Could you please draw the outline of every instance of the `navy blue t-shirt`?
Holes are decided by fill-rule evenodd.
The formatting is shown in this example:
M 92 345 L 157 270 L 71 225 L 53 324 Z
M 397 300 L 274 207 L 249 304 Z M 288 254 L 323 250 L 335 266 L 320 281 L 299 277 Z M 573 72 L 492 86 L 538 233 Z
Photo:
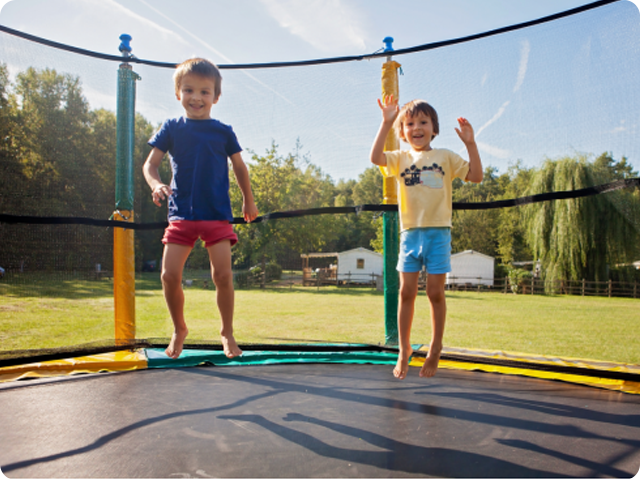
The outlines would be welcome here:
M 236 136 L 231 127 L 214 119 L 196 120 L 181 117 L 165 121 L 160 129 L 149 141 L 149 145 L 169 154 L 172 172 L 171 188 L 173 193 L 168 200 L 168 220 L 233 220 L 229 194 L 229 181 L 228 158 L 234 154 L 242 151 Z

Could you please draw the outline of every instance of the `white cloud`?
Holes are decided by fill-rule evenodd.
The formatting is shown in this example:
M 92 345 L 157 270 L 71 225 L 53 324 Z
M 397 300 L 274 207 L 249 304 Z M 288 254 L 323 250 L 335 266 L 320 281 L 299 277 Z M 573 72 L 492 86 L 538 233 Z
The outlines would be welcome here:
M 339 53 L 366 50 L 366 45 L 364 31 L 359 22 L 362 14 L 340 0 L 261 0 L 270 14 L 281 26 L 302 39 L 320 51 L 334 54 Z
M 147 7 L 180 29 L 188 35 L 194 40 L 199 43 L 213 53 L 219 57 L 230 63 L 234 63 L 231 59 L 212 47 L 212 46 L 202 40 L 199 36 L 195 35 L 191 32 L 176 22 L 171 18 L 152 6 L 152 5 L 144 0 L 138 0 L 142 3 Z
M 497 113 L 488 121 L 477 130 L 475 134 L 476 138 L 480 135 L 481 132 L 500 118 L 504 113 L 507 107 L 510 103 L 510 101 L 506 101 L 499 109 Z
M 528 65 L 528 61 L 530 50 L 530 42 L 526 39 L 522 44 L 520 63 L 516 83 L 513 90 L 514 93 L 518 91 L 522 85 L 524 81 L 526 74 Z
M 162 12 L 152 6 L 151 4 L 144 0 L 138 0 L 147 7 L 177 27 L 201 45 L 219 57 L 230 63 L 235 63 L 231 59 L 194 34 Z M 293 103 L 286 97 L 248 72 L 243 70 L 243 73 L 254 81 L 275 94 L 289 103 Z
M 488 154 L 494 157 L 502 159 L 506 159 L 510 158 L 510 151 L 496 147 L 480 142 L 476 142 L 479 150 Z
M 111 16 L 115 15 L 122 22 L 124 16 L 138 24 L 156 31 L 164 37 L 172 37 L 182 43 L 187 43 L 184 39 L 174 32 L 161 26 L 145 17 L 139 15 L 113 0 L 77 0 L 79 12 L 81 7 L 86 12 L 91 12 L 93 16 L 100 17 Z
M 611 129 L 608 133 L 612 134 L 628 132 L 634 132 L 636 128 L 636 124 L 629 126 L 626 124 L 626 120 L 622 120 L 621 119 L 618 126 Z

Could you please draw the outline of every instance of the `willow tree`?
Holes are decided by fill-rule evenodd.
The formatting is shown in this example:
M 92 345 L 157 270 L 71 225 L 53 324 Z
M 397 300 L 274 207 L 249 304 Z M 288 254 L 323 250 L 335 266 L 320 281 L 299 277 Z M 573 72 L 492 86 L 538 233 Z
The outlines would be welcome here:
M 634 256 L 639 254 L 640 232 L 637 222 L 621 205 L 638 202 L 635 193 L 620 191 L 586 197 L 543 202 L 526 206 L 524 213 L 528 241 L 535 256 L 542 263 L 543 275 L 548 285 L 557 280 L 562 279 L 575 281 L 583 279 L 600 281 L 608 279 L 608 268 L 635 260 Z M 607 170 L 595 165 L 583 156 L 546 161 L 540 170 L 534 172 L 528 195 L 556 191 L 578 190 L 611 181 L 611 176 Z

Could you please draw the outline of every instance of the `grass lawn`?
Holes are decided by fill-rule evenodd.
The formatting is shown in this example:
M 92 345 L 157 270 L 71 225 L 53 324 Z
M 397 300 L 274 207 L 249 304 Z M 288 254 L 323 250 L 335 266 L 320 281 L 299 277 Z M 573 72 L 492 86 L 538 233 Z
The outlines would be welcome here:
M 490 293 L 451 292 L 447 294 L 448 310 L 445 346 L 489 349 L 640 364 L 640 350 L 638 346 L 640 315 L 640 300 L 601 297 L 539 296 Z M 372 289 L 295 287 L 236 290 L 235 331 L 240 343 L 348 342 L 377 344 L 384 342 L 383 294 Z M 0 342 L 2 350 L 12 350 L 73 345 L 113 338 L 113 302 L 111 281 L 71 280 L 0 284 Z M 157 276 L 145 275 L 136 282 L 137 338 L 168 337 L 172 329 Z M 194 286 L 185 289 L 187 321 L 190 329 L 190 339 L 217 340 L 219 317 L 215 302 L 215 291 Z M 417 301 L 412 337 L 414 343 L 428 343 L 430 335 L 429 304 L 422 292 Z

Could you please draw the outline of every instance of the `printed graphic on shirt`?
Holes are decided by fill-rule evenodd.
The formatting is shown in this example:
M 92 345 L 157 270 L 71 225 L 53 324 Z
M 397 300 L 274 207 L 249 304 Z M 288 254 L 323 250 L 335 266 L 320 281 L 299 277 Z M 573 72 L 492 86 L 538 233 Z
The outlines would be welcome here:
M 430 166 L 424 166 L 420 168 L 413 165 L 409 168 L 406 168 L 404 172 L 400 175 L 404 180 L 405 185 L 410 186 L 424 185 L 429 188 L 440 189 L 444 187 L 444 177 L 445 173 L 442 167 L 435 163 Z

